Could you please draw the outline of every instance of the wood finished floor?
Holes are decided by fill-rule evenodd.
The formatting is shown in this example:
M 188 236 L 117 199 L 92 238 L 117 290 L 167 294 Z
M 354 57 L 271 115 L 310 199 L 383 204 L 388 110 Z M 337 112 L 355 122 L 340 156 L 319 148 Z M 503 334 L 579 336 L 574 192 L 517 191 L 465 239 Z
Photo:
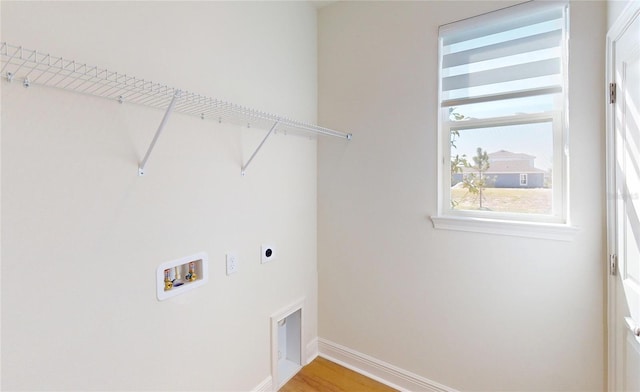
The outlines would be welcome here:
M 357 392 L 361 391 L 372 392 L 397 392 L 396 390 L 369 378 L 336 364 L 318 356 L 316 359 L 306 366 L 278 391 L 281 392 Z

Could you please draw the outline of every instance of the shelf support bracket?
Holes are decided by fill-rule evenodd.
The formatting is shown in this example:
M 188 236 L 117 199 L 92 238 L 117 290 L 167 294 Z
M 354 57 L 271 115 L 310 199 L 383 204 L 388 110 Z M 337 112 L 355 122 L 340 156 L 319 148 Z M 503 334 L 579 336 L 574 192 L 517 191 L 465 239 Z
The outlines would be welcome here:
M 138 176 L 143 176 L 145 167 L 151 153 L 159 137 L 166 125 L 171 115 L 175 108 L 178 99 L 181 95 L 181 90 L 176 90 L 172 99 L 162 119 L 147 151 L 144 157 L 139 166 L 138 171 Z
M 263 145 L 270 136 L 272 133 L 276 128 L 280 121 L 280 119 L 277 119 L 267 134 L 258 146 L 249 159 L 242 167 L 241 172 L 242 176 L 246 175 L 246 170 L 256 155 L 262 147 Z

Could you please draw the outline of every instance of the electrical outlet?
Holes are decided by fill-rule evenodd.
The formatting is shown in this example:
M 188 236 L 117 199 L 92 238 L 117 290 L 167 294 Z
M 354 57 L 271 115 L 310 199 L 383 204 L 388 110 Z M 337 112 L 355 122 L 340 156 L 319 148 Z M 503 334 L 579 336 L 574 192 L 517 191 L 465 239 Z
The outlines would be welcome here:
M 238 258 L 235 252 L 228 252 L 226 255 L 226 273 L 228 276 L 238 272 Z
M 274 245 L 264 244 L 261 247 L 261 263 L 266 263 L 275 260 L 276 256 L 276 251 Z

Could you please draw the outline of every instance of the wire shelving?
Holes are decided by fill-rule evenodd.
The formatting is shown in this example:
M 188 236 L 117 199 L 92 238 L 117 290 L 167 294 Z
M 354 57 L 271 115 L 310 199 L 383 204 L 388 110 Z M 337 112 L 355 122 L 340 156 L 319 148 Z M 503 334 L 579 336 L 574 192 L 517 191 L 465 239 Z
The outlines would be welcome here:
M 40 85 L 108 99 L 122 103 L 132 103 L 164 110 L 165 114 L 144 157 L 139 165 L 138 174 L 143 175 L 147 161 L 170 116 L 174 112 L 217 121 L 270 130 L 242 168 L 243 175 L 255 156 L 274 130 L 300 132 L 342 138 L 351 140 L 352 134 L 339 131 L 257 110 L 214 98 L 102 68 L 61 57 L 57 57 L 41 51 L 29 49 L 0 41 L 0 55 L 2 62 L 0 76 L 10 82 L 19 81 L 26 87 L 33 85 Z

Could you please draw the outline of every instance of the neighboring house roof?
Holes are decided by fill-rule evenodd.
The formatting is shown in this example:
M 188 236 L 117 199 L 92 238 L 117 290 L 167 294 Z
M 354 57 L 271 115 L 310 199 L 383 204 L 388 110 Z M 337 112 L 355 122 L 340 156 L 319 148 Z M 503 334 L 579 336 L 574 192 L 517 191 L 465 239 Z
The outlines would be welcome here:
M 490 160 L 528 160 L 535 159 L 536 157 L 528 154 L 520 153 L 515 153 L 505 150 L 501 150 L 488 154 Z
M 546 171 L 535 167 L 531 164 L 536 157 L 531 155 L 522 153 L 515 153 L 504 150 L 502 150 L 488 154 L 490 161 L 489 169 L 485 173 L 489 175 L 494 174 L 519 173 L 525 174 L 538 173 L 546 173 Z M 462 173 L 473 173 L 478 171 L 476 169 L 470 168 L 463 168 Z
M 525 161 L 500 161 L 496 162 L 492 162 L 489 168 L 486 173 L 490 174 L 491 173 L 543 173 L 546 171 L 531 166 Z

